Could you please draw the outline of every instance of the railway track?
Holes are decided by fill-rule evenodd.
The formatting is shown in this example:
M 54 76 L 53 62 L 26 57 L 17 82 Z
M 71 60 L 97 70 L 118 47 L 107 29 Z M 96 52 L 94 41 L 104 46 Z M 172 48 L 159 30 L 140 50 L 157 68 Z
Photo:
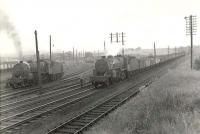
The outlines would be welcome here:
M 136 95 L 142 89 L 138 87 L 140 87 L 144 88 L 154 81 L 154 79 L 163 75 L 163 69 L 156 73 L 158 74 L 149 77 L 144 80 L 143 81 L 133 85 L 125 90 L 122 90 L 114 94 L 114 95 L 103 102 L 93 107 L 85 112 L 80 114 L 68 121 L 63 123 L 55 128 L 54 128 L 47 133 L 50 134 L 77 134 L 82 132 L 89 127 L 99 120 L 112 111 L 128 100 Z
M 3 101 L 7 103 L 10 103 L 9 100 L 13 102 L 18 101 L 20 101 L 17 99 L 24 99 L 29 98 L 35 96 L 32 94 L 39 92 L 50 92 L 55 90 L 59 88 L 63 88 L 67 86 L 77 85 L 81 82 L 79 82 L 80 73 L 75 75 L 74 75 L 67 78 L 63 79 L 59 81 L 58 80 L 56 84 L 55 81 L 53 85 L 45 86 L 42 89 L 38 87 L 35 87 L 27 89 L 22 89 L 15 91 L 13 91 L 13 90 L 6 93 L 1 93 L 1 103 L 3 103 Z M 87 70 L 83 72 L 89 71 Z M 21 98 L 24 97 L 26 98 Z M 82 71 L 81 73 L 83 73 Z M 53 86 L 53 89 L 52 87 Z
M 84 97 L 78 97 L 78 95 L 86 94 L 87 92 L 89 93 L 94 88 L 88 87 L 91 85 L 86 83 L 85 82 L 85 86 L 89 88 L 85 90 L 83 90 L 80 86 L 78 79 L 79 81 L 79 74 L 72 76 L 69 78 L 62 79 L 62 83 L 60 83 L 52 88 L 47 87 L 42 89 L 43 94 L 40 94 L 36 95 L 32 93 L 35 93 L 41 90 L 41 89 L 33 88 L 28 90 L 19 91 L 14 93 L 1 96 L 0 115 L 1 115 L 0 124 L 1 127 L 0 130 L 3 130 L 14 126 L 23 122 L 28 121 L 49 112 L 53 111 L 60 106 L 64 105 L 65 104 L 70 104 Z M 72 100 L 75 96 L 77 99 Z M 15 98 L 20 98 L 19 100 Z M 71 84 L 68 83 L 71 82 Z M 26 97 L 21 97 L 24 96 Z M 71 102 L 70 100 L 71 97 Z
M 27 99 L 22 100 L 10 103 L 6 103 L 5 105 L 3 104 L 2 103 L 0 107 L 1 111 L 0 109 L 0 114 L 3 115 L 5 113 L 9 113 L 9 111 L 14 112 L 13 110 L 17 110 L 15 109 L 20 108 L 23 106 L 24 107 L 27 105 L 31 105 L 31 107 L 35 107 L 38 102 L 41 106 L 42 103 L 49 102 L 49 101 L 54 99 L 54 100 L 61 98 L 63 97 L 61 96 L 64 96 L 68 94 L 71 94 L 75 92 L 78 92 L 78 90 L 83 90 L 80 87 L 80 85 L 73 85 L 68 87 L 57 89 L 59 90 L 55 90 L 51 92 L 45 93 L 41 95 L 34 96 Z M 86 86 L 90 86 L 90 84 L 88 83 L 86 84 L 84 85 Z
M 91 125 L 117 107 L 127 100 L 129 98 L 135 95 L 140 91 L 138 90 L 131 90 L 134 88 L 139 88 L 139 85 L 144 84 L 146 83 L 144 82 L 139 84 L 138 84 L 131 87 L 125 91 L 122 91 L 117 93 L 110 98 L 104 102 L 96 106 L 81 114 L 75 117 L 69 121 L 64 123 L 47 133 L 50 134 L 59 134 L 63 133 L 70 134 L 74 134 L 79 133 Z
M 63 97 L 59 99 L 58 98 L 53 100 L 49 103 L 46 103 L 42 105 L 35 106 L 34 108 L 30 109 L 28 108 L 19 110 L 18 113 L 14 113 L 14 115 L 11 111 L 16 108 L 14 107 L 10 109 L 8 108 L 10 107 L 3 107 L 5 108 L 3 111 L 2 116 L 4 113 L 4 118 L 1 119 L 0 124 L 1 122 L 1 127 L 0 129 L 2 133 L 13 133 L 20 128 L 20 126 L 31 123 L 32 121 L 43 118 L 44 117 L 48 118 L 52 116 L 53 113 L 57 112 L 63 108 L 67 106 L 69 106 L 74 103 L 84 101 L 84 98 L 91 96 L 96 93 L 97 90 L 88 89 L 80 90 L 82 91 L 72 93 L 71 95 L 62 95 L 66 97 L 63 98 Z M 9 112 L 9 109 L 10 111 L 11 112 L 6 114 L 6 111 Z M 41 102 L 43 100 L 38 100 L 38 102 Z M 21 106 L 17 104 L 16 104 L 19 108 Z M 147 81 L 144 83 L 148 83 Z M 137 87 L 136 85 L 135 89 Z M 121 93 L 123 92 L 121 91 L 120 91 Z M 116 92 L 115 95 L 117 95 Z M 31 103 L 26 103 L 29 104 Z
M 10 128 L 15 129 L 15 126 L 24 124 L 25 123 L 29 122 L 33 119 L 34 120 L 42 117 L 43 115 L 47 116 L 52 113 L 50 112 L 55 112 L 61 108 L 74 103 L 78 101 L 95 93 L 97 91 L 92 89 L 94 89 L 95 88 L 86 86 L 87 87 L 83 88 L 79 91 L 74 91 L 75 89 L 72 91 L 71 90 L 71 95 L 69 92 L 64 94 L 63 94 L 62 98 L 58 99 L 59 98 L 58 96 L 56 97 L 57 99 L 54 98 L 54 99 L 50 97 L 51 102 L 47 102 L 50 100 L 46 100 L 46 102 L 41 103 L 41 101 L 35 102 L 39 104 L 37 105 L 35 104 L 36 107 L 30 109 L 31 106 L 32 105 L 28 104 L 30 106 L 28 109 L 27 107 L 18 111 L 18 113 L 14 113 L 17 112 L 11 109 L 5 110 L 1 116 L 2 116 L 0 122 L 1 126 L 0 130 L 1 132 L 5 132 L 5 130 L 10 129 Z M 66 95 L 67 94 L 69 95 Z M 26 109 L 28 110 L 25 110 Z
M 80 74 L 86 72 L 92 68 L 88 68 L 90 69 L 84 69 L 74 73 L 63 76 L 60 80 L 50 82 L 56 85 L 56 82 L 60 81 L 58 82 L 64 82 L 74 78 L 78 78 Z M 5 89 L 5 88 L 0 90 L 1 94 L 2 95 L 11 93 L 17 91 L 15 90 L 19 91 L 18 90 L 22 91 L 23 90 L 27 90 L 31 89 L 38 88 L 37 86 L 33 87 L 29 87 L 16 89 L 10 89 L 12 88 Z M 42 86 L 46 86 L 48 84 L 49 86 L 50 83 L 46 83 Z
M 59 82 L 65 82 L 71 80 L 69 79 L 74 79 L 79 77 L 81 73 L 87 72 L 87 71 L 91 70 L 92 67 L 88 67 L 90 68 L 84 68 L 76 72 L 69 74 L 64 75 L 61 79 L 56 81 L 52 81 L 51 83 L 44 83 L 43 87 L 44 86 L 45 87 L 51 84 L 52 83 L 54 85 L 60 85 L 56 83 Z M 21 88 L 17 89 L 7 88 L 4 87 L 4 88 L 0 90 L 1 94 L 1 96 L 3 96 L 7 94 L 12 94 L 14 92 L 19 92 L 18 90 L 22 91 L 27 90 L 37 89 L 39 87 L 35 86 L 33 87 L 29 87 Z
M 71 79 L 68 81 L 63 82 L 56 85 L 50 87 L 36 88 L 31 88 L 27 90 L 23 90 L 14 92 L 9 94 L 2 95 L 1 98 L 1 100 L 2 104 L 4 100 L 5 103 L 9 103 L 9 101 L 10 101 L 14 102 L 22 99 L 29 98 L 33 96 L 34 96 L 34 94 L 40 93 L 51 92 L 60 88 L 63 88 L 69 86 L 75 85 L 79 85 L 79 81 L 78 81 L 79 79 L 77 78 L 75 79 Z

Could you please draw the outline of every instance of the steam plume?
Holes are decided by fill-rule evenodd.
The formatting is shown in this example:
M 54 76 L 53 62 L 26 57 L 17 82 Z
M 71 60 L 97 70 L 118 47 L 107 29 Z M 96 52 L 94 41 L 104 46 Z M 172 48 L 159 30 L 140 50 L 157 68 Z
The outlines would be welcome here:
M 15 47 L 18 54 L 18 56 L 21 60 L 22 56 L 22 50 L 20 38 L 15 28 L 15 27 L 9 20 L 5 13 L 3 13 L 0 9 L 0 32 L 2 31 L 6 31 L 10 38 L 13 40 L 14 44 Z M 5 43 L 4 45 L 6 45 Z

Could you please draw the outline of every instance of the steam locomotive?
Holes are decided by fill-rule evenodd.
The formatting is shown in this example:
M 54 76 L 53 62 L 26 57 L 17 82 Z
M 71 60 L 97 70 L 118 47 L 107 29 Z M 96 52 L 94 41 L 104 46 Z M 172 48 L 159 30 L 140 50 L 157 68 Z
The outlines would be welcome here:
M 95 69 L 93 70 L 93 74 L 90 78 L 90 79 L 92 83 L 95 87 L 96 88 L 100 85 L 104 85 L 108 86 L 114 82 L 117 81 L 123 80 L 129 77 L 131 77 L 135 74 L 142 71 L 147 70 L 153 67 L 171 60 L 185 55 L 184 51 L 180 53 L 165 55 L 157 56 L 156 58 L 152 57 L 142 57 L 138 58 L 131 56 L 110 56 L 106 57 L 104 56 L 100 59 L 95 62 Z
M 38 80 L 37 69 L 37 62 L 30 61 L 26 62 L 21 61 L 15 65 L 14 66 L 12 70 L 12 76 L 9 80 L 8 78 L 7 85 L 8 87 L 17 88 L 29 86 L 36 84 Z M 43 82 L 48 81 L 53 81 L 59 79 L 63 76 L 64 73 L 63 68 L 63 64 L 55 61 L 44 60 L 40 60 L 40 67 L 41 75 L 41 79 Z

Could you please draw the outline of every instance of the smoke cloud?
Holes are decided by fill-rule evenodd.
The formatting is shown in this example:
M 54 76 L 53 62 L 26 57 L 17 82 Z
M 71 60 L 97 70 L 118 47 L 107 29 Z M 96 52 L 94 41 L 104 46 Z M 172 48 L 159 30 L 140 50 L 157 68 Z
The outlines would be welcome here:
M 16 31 L 15 27 L 9 20 L 9 19 L 5 13 L 0 10 L 0 32 L 2 31 L 6 31 L 9 37 L 13 40 L 14 44 L 15 47 L 18 54 L 19 59 L 23 58 L 22 57 L 22 50 L 20 38 L 17 31 Z

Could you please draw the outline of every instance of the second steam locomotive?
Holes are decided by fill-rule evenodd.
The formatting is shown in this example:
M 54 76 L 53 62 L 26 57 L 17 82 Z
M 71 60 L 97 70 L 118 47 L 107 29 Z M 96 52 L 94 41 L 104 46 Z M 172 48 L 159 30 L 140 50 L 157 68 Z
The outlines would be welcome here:
M 18 63 L 13 67 L 12 76 L 8 81 L 7 84 L 7 86 L 9 86 L 13 88 L 17 88 L 29 86 L 37 83 L 38 79 L 37 70 L 37 63 L 32 61 L 26 62 L 21 61 Z M 41 78 L 42 81 L 51 81 L 56 80 L 62 77 L 64 73 L 63 68 L 63 64 L 55 61 L 44 60 L 40 60 L 40 64 Z

